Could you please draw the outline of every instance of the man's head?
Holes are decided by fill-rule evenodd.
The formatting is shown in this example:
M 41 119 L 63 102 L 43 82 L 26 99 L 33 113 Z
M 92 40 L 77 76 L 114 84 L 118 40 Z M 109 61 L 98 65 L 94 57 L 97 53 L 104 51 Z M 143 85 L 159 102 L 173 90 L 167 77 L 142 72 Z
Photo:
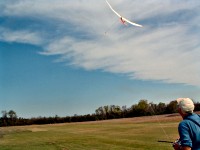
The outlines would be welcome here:
M 194 104 L 192 100 L 189 98 L 178 98 L 177 101 L 178 108 L 180 108 L 181 112 L 184 114 L 193 113 L 194 108 Z

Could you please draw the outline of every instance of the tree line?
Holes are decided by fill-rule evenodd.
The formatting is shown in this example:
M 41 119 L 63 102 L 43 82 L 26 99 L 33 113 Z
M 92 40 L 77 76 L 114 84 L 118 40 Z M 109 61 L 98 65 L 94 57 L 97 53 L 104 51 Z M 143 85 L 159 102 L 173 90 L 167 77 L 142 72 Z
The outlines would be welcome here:
M 165 114 L 169 114 L 176 113 L 177 111 L 177 103 L 176 101 L 172 101 L 168 104 L 163 103 L 161 102 L 157 104 L 155 104 L 152 102 L 149 103 L 148 100 L 143 99 L 138 102 L 138 104 L 135 104 L 128 108 L 125 106 L 119 107 L 121 106 L 113 105 L 108 105 L 97 108 L 93 114 L 81 115 L 68 116 L 64 117 L 60 117 L 57 115 L 53 117 L 42 117 L 28 118 L 30 119 L 18 117 L 16 112 L 12 110 L 8 111 L 2 111 L 2 116 L 0 119 L 0 127 L 5 126 L 15 126 L 26 125 L 41 124 L 45 124 L 66 123 L 75 122 L 94 121 L 103 120 L 121 118 L 126 118 L 142 116 L 158 115 Z M 195 103 L 195 111 L 200 111 L 200 103 Z

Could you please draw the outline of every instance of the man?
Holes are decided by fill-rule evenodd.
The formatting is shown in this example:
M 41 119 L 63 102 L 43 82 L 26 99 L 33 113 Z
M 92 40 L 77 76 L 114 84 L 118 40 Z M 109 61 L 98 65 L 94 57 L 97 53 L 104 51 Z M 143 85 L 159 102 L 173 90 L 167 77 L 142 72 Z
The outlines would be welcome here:
M 181 143 L 175 142 L 173 145 L 175 150 L 200 150 L 200 116 L 194 113 L 193 112 L 194 108 L 194 104 L 192 100 L 189 98 L 178 98 L 177 101 L 177 105 L 179 114 L 182 116 L 183 120 L 179 123 L 178 130 L 180 138 L 179 141 Z

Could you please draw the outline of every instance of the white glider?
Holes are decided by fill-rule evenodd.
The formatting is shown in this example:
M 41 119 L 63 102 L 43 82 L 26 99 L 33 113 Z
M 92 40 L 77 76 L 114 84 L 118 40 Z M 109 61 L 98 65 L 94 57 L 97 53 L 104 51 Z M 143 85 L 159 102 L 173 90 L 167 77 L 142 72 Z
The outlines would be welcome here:
M 132 22 L 127 19 L 123 17 L 113 9 L 111 5 L 109 4 L 107 0 L 106 1 L 106 2 L 110 8 L 120 19 L 123 24 L 125 24 L 127 22 L 132 25 L 139 27 L 142 27 L 142 25 Z

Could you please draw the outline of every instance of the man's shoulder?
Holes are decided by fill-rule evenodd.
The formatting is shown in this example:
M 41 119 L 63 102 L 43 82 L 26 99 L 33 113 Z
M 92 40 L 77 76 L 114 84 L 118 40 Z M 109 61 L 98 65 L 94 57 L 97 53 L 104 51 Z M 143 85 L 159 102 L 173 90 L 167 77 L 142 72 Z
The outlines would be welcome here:
M 181 131 L 186 129 L 187 130 L 189 128 L 190 124 L 189 120 L 184 119 L 184 121 L 183 119 L 180 123 L 179 121 L 178 130 Z
M 179 124 L 179 126 L 184 126 L 188 124 L 189 120 L 186 119 L 182 120 Z

